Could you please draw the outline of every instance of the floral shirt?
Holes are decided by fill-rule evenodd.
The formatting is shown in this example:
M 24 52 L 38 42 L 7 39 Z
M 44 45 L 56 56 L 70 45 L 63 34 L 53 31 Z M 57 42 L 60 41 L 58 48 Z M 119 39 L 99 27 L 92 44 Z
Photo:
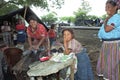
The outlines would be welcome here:
M 79 42 L 75 39 L 71 39 L 73 40 L 69 41 L 68 46 L 68 48 L 72 50 L 72 52 L 76 53 L 80 53 L 81 52 L 83 48 L 80 42 Z
M 44 36 L 47 36 L 47 31 L 43 25 L 42 24 L 38 24 L 37 27 L 36 31 L 33 33 L 30 26 L 27 28 L 27 35 L 32 38 L 35 39 L 40 39 Z

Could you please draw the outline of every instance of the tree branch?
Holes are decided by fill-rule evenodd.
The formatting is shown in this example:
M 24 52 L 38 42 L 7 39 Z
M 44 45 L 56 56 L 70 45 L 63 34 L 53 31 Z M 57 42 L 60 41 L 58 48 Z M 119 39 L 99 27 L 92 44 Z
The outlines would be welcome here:
M 13 4 L 17 4 L 18 6 L 18 3 L 14 1 L 7 1 L 9 2 L 5 2 L 0 4 L 0 8 L 1 8 L 7 5 L 8 4 L 12 3 Z

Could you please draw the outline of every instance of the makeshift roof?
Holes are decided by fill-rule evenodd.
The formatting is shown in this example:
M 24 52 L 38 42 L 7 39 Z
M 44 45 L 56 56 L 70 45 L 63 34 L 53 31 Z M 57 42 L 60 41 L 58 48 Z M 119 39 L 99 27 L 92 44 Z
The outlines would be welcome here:
M 38 22 L 44 25 L 47 30 L 48 30 L 47 26 L 42 22 L 32 10 L 28 7 L 27 8 L 25 7 L 20 9 L 19 9 L 15 11 L 9 13 L 2 16 L 0 16 L 0 22 L 5 21 L 5 20 L 8 21 L 12 21 L 13 16 L 15 16 L 17 14 L 22 16 L 23 17 L 24 17 L 25 9 L 26 8 L 27 9 L 26 12 L 25 19 L 28 23 L 28 20 L 31 15 L 35 16 L 38 20 Z

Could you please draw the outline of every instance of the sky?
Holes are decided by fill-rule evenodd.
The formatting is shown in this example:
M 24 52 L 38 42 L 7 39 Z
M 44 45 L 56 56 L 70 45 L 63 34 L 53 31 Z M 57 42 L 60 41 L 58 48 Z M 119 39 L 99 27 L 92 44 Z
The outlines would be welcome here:
M 65 2 L 61 9 L 57 9 L 57 10 L 53 8 L 52 10 L 51 8 L 51 12 L 54 11 L 57 13 L 58 17 L 69 16 L 74 16 L 73 12 L 77 10 L 79 9 L 77 8 L 79 8 L 81 4 L 81 0 L 65 0 Z M 105 14 L 105 4 L 107 0 L 85 0 L 89 2 L 90 6 L 92 9 L 91 13 L 90 11 L 89 14 L 99 16 L 103 16 L 101 15 Z M 31 9 L 39 16 L 41 16 L 47 14 L 48 12 L 44 10 L 37 8 L 35 8 L 35 7 Z

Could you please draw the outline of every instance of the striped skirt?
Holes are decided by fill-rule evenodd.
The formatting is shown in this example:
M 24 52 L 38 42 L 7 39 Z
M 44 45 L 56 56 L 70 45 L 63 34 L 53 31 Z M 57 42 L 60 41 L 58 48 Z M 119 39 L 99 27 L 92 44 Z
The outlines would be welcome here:
M 99 76 L 103 76 L 103 78 L 105 78 L 109 80 L 120 80 L 120 40 L 116 40 L 118 41 L 104 41 L 102 45 L 102 47 L 100 53 L 100 54 L 97 65 L 97 75 Z

